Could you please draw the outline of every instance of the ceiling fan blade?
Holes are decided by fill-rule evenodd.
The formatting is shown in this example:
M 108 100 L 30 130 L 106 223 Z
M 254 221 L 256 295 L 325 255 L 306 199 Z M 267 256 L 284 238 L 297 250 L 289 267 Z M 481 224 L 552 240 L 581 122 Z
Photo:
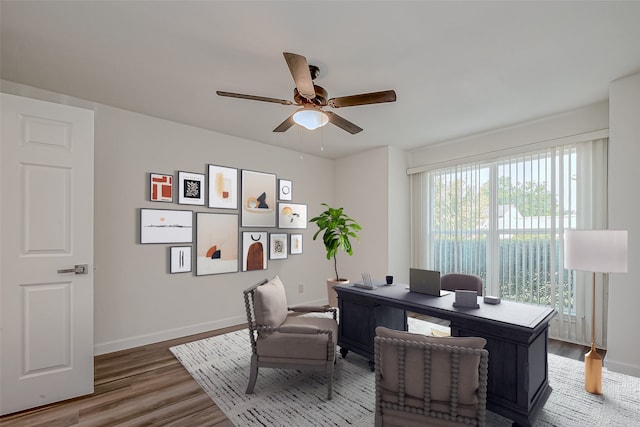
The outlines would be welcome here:
M 356 134 L 362 131 L 363 129 L 353 123 L 334 113 L 333 112 L 325 111 L 325 114 L 327 114 L 329 122 L 352 134 Z
M 273 130 L 273 132 L 284 132 L 291 128 L 295 123 L 293 119 L 293 114 L 290 116 Z
M 239 98 L 244 99 L 259 101 L 277 103 L 284 105 L 291 105 L 294 103 L 288 100 L 258 96 L 242 94 L 220 91 L 216 91 L 217 95 L 227 97 Z
M 312 78 L 307 61 L 305 57 L 294 53 L 284 52 L 283 54 L 287 63 L 297 89 L 301 96 L 310 100 L 316 97 Z
M 390 102 L 396 102 L 396 94 L 394 90 L 388 90 L 386 91 L 382 91 L 362 94 L 340 97 L 329 99 L 327 103 L 333 108 L 337 108 L 362 105 Z

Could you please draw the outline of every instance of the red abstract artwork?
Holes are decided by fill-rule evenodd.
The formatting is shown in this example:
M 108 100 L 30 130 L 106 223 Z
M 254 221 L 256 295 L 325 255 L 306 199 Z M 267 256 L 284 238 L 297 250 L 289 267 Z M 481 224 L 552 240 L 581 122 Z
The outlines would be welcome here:
M 173 202 L 173 176 L 171 175 L 156 174 L 152 173 L 150 181 L 151 181 L 151 186 L 150 197 L 151 201 Z

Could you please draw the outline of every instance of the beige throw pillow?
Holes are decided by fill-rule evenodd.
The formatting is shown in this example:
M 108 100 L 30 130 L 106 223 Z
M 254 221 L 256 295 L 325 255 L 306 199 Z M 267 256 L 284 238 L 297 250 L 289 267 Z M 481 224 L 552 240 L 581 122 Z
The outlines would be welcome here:
M 285 289 L 280 279 L 277 275 L 268 282 L 258 287 L 255 292 L 254 299 L 254 309 L 256 324 L 277 327 L 283 323 L 287 316 L 287 303 Z

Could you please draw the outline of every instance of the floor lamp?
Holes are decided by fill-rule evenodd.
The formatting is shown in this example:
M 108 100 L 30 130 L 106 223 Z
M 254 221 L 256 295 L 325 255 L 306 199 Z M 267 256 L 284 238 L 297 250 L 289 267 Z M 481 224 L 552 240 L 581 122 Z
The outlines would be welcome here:
M 585 390 L 594 394 L 602 394 L 602 360 L 596 350 L 595 339 L 595 303 L 596 273 L 616 273 L 627 272 L 627 230 L 567 230 L 565 234 L 564 258 L 565 268 L 575 270 L 592 272 L 593 276 L 592 283 L 592 304 L 591 349 L 585 356 Z

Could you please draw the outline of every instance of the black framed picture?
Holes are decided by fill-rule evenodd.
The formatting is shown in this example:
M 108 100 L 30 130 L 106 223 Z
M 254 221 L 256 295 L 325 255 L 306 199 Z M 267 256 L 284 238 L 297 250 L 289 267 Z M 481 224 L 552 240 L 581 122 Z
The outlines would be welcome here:
M 193 240 L 193 211 L 152 209 L 140 208 L 140 244 L 167 243 L 191 243 Z
M 199 205 L 205 205 L 205 175 L 203 174 L 179 171 L 178 174 L 178 204 Z
M 288 235 L 285 233 L 271 233 L 269 236 L 269 257 L 271 260 L 282 259 L 286 259 L 288 255 Z
M 247 170 L 242 170 L 241 197 L 242 227 L 275 227 L 276 223 L 276 175 L 272 174 Z
M 278 228 L 304 229 L 307 228 L 307 204 L 283 203 L 278 203 Z
M 267 270 L 267 256 L 268 244 L 267 239 L 268 233 L 265 231 L 257 231 L 253 232 L 242 232 L 243 242 L 243 260 L 242 271 Z
M 149 179 L 150 183 L 150 201 L 159 202 L 173 202 L 173 175 L 153 173 L 150 173 Z
M 234 168 L 209 164 L 208 167 L 209 196 L 208 201 L 208 207 L 212 208 L 233 209 L 237 209 L 238 201 L 238 170 Z
M 301 234 L 291 234 L 290 237 L 290 254 L 294 255 L 297 254 L 302 254 L 303 252 L 303 235 Z
M 280 179 L 278 181 L 279 192 L 278 199 L 282 201 L 291 201 L 292 199 L 292 180 Z
M 236 272 L 238 271 L 238 214 L 218 213 L 198 212 L 196 215 L 197 222 L 196 265 L 196 276 Z
M 192 246 L 174 246 L 170 248 L 170 274 L 190 272 L 192 271 Z

